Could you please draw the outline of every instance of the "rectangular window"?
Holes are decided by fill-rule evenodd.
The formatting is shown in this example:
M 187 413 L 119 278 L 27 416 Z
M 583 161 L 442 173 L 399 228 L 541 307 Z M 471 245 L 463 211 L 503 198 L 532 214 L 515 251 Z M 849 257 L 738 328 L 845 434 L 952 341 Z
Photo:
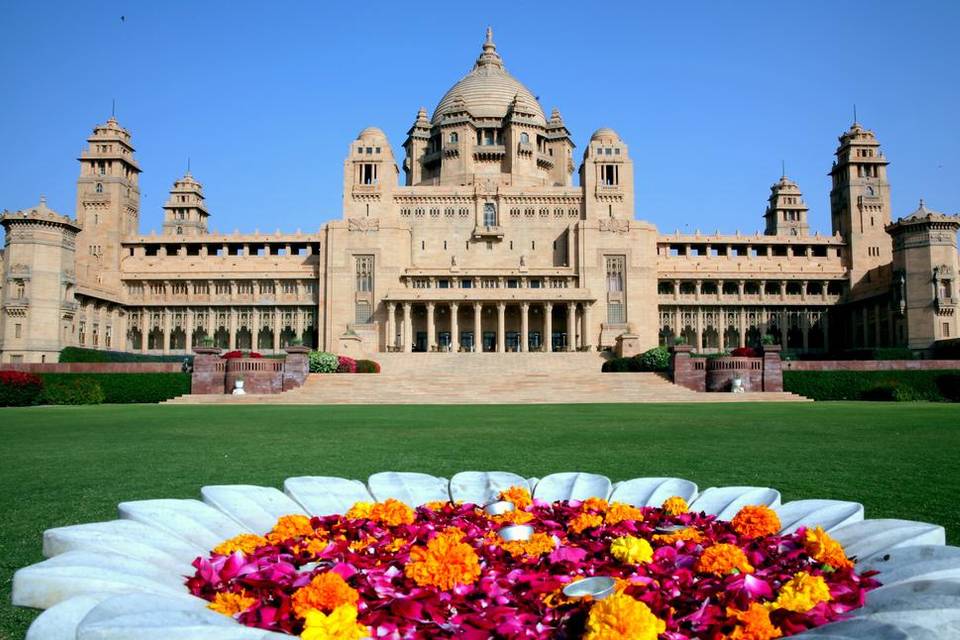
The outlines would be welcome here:
M 412 282 L 413 288 L 417 288 L 422 289 L 430 288 L 430 280 L 425 278 L 414 278 Z
M 21 338 L 22 330 L 22 325 L 20 324 L 16 324 L 15 327 L 15 338 Z
M 445 279 L 441 279 L 437 281 L 438 288 L 442 289 L 446 289 L 451 288 L 450 285 L 450 281 Z
M 259 284 L 259 293 L 262 294 L 273 295 L 275 292 L 275 284 L 271 281 L 260 281 Z
M 469 279 L 463 279 L 461 282 L 461 288 L 472 288 L 473 284 L 473 281 Z
M 355 323 L 360 324 L 369 324 L 372 319 L 371 305 L 366 301 L 356 301 Z
M 611 293 L 618 293 L 624 291 L 624 282 L 625 256 L 620 255 L 618 256 L 606 256 L 607 291 Z
M 622 324 L 625 322 L 623 302 L 612 302 L 607 304 L 608 310 L 608 323 L 613 324 Z
M 516 279 L 508 279 L 507 282 L 507 288 L 519 288 L 519 281 Z
M 948 322 L 944 322 L 942 327 L 943 329 L 943 338 L 949 338 L 950 336 L 950 325 Z
M 356 274 L 356 291 L 361 292 L 372 292 L 374 281 L 374 256 L 370 255 L 363 255 L 361 256 L 355 256 Z

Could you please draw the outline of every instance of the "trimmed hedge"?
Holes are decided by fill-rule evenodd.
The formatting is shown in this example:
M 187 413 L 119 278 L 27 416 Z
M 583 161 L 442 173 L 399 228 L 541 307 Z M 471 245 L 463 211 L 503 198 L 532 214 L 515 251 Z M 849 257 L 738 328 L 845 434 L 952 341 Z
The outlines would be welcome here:
M 356 361 L 356 373 L 380 373 L 381 367 L 377 361 L 362 359 Z
M 99 382 L 79 373 L 79 377 L 60 380 L 46 380 L 40 399 L 40 404 L 59 405 L 85 405 L 102 404 L 105 399 L 105 393 Z
M 816 400 L 928 401 L 960 401 L 960 372 L 952 370 L 899 370 L 895 371 L 783 371 L 784 390 Z
M 57 398 L 70 398 L 77 397 L 69 395 L 69 390 L 75 389 L 77 394 L 83 389 L 91 393 L 89 384 L 97 385 L 103 396 L 100 402 L 113 404 L 140 403 L 158 403 L 177 396 L 190 393 L 191 383 L 191 375 L 184 373 L 106 373 L 98 374 L 76 373 L 41 373 L 45 389 L 44 396 L 48 395 L 46 390 L 56 387 L 58 395 L 50 397 L 51 403 L 76 404 L 80 402 L 57 402 Z M 81 402 L 85 405 L 91 402 Z
M 0 371 L 0 406 L 28 406 L 37 404 L 41 396 L 43 388 L 43 381 L 38 375 L 16 371 Z
M 63 363 L 74 362 L 181 362 L 186 358 L 192 362 L 193 355 L 151 355 L 113 351 L 107 351 L 74 347 L 66 347 L 59 353 L 59 362 Z

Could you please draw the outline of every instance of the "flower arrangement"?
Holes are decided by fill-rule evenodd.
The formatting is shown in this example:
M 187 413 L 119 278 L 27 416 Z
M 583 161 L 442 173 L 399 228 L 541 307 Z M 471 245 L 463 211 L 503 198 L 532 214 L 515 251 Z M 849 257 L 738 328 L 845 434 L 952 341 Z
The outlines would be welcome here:
M 401 638 L 654 640 L 664 633 L 671 639 L 730 638 L 765 640 L 789 636 L 840 618 L 863 605 L 867 591 L 880 585 L 869 571 L 859 575 L 840 545 L 819 527 L 782 535 L 776 513 L 763 506 L 744 507 L 731 522 L 687 510 L 684 500 L 671 499 L 661 508 L 633 506 L 594 498 L 547 503 L 531 498 L 527 490 L 514 487 L 500 494 L 515 510 L 492 514 L 478 505 L 438 502 L 413 509 L 397 501 L 355 504 L 346 514 L 321 517 L 284 516 L 266 536 L 247 534 L 223 542 L 208 556 L 194 560 L 195 574 L 187 580 L 188 591 L 210 602 L 209 607 L 246 625 L 312 640 L 358 640 L 362 638 Z M 566 595 L 564 587 L 593 576 L 612 578 L 613 593 L 601 599 Z M 500 528 L 520 523 L 534 530 L 526 539 L 506 539 Z
M 357 373 L 357 362 L 355 359 L 345 356 L 338 356 L 338 365 L 336 371 L 339 373 Z
M 35 374 L 17 371 L 0 371 L 0 406 L 26 406 L 35 404 L 40 400 L 43 389 L 43 380 Z
M 240 350 L 235 350 L 224 353 L 221 357 L 223 359 L 237 359 L 246 357 L 249 358 L 262 358 L 263 356 L 259 352 L 251 351 L 245 353 Z

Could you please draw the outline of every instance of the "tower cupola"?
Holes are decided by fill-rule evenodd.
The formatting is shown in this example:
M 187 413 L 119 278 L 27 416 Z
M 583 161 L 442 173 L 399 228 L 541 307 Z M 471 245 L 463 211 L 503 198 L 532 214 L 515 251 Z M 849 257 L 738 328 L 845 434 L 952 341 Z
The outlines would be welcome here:
M 175 181 L 167 201 L 163 206 L 164 212 L 163 233 L 170 235 L 178 235 L 193 236 L 208 233 L 208 225 L 209 211 L 207 210 L 201 184 L 192 175 L 189 170 L 183 177 Z
M 766 235 L 809 236 L 808 208 L 803 199 L 799 186 L 784 174 L 778 182 L 771 186 L 767 209 L 764 215 L 766 222 Z

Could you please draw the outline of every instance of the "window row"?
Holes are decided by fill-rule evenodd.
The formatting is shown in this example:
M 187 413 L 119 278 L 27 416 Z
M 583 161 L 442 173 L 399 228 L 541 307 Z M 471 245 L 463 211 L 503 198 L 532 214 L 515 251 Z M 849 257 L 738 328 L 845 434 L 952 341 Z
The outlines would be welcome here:
M 466 278 L 456 279 L 419 277 L 421 278 L 411 278 L 407 281 L 412 288 L 421 289 L 435 288 L 440 289 L 470 289 L 474 288 L 489 289 L 505 288 L 514 289 L 527 288 L 531 289 L 558 288 L 569 288 L 571 284 L 568 278 L 510 278 L 488 277 Z
M 441 216 L 441 209 L 437 207 L 431 208 L 427 210 L 418 207 L 413 209 L 409 208 L 401 208 L 400 213 L 401 217 L 416 217 L 420 218 L 425 217 L 428 210 L 430 217 L 437 218 Z M 470 213 L 469 208 L 460 208 L 456 210 L 452 207 L 447 207 L 442 210 L 445 217 L 451 218 L 457 215 L 462 218 L 468 217 Z
M 744 281 L 743 288 L 743 295 L 771 295 L 776 296 L 781 295 L 782 283 L 775 281 L 751 281 Z M 739 282 L 725 281 L 721 284 L 714 281 L 705 281 L 700 284 L 700 296 L 720 295 L 735 296 L 739 294 Z M 813 282 L 787 281 L 785 287 L 785 295 L 801 295 L 805 291 L 807 295 L 823 295 L 823 282 Z M 659 281 L 658 286 L 658 295 L 675 295 L 677 291 L 676 283 L 668 281 Z M 696 282 L 682 281 L 679 284 L 679 295 L 692 296 L 697 294 Z M 843 283 L 839 281 L 830 281 L 827 286 L 827 294 L 832 295 L 841 295 L 843 291 Z
M 252 295 L 255 289 L 261 295 L 276 295 L 278 288 L 278 283 L 271 281 L 218 281 L 213 283 L 213 290 L 216 295 L 229 295 L 233 293 L 240 295 Z M 211 290 L 210 283 L 206 281 L 179 281 L 169 283 L 169 292 L 173 295 L 186 295 L 191 292 L 195 295 L 209 295 Z M 311 281 L 281 280 L 279 284 L 279 291 L 286 295 L 296 295 L 298 291 L 298 281 L 301 292 L 310 295 L 316 292 L 316 283 Z M 146 290 L 143 282 L 129 282 L 126 286 L 128 295 L 134 297 L 142 297 Z M 149 282 L 149 292 L 151 296 L 163 296 L 167 290 L 167 283 L 161 282 Z
M 758 257 L 762 256 L 773 257 L 839 257 L 841 248 L 822 245 L 789 245 L 765 244 L 761 245 L 733 244 L 712 245 L 708 244 L 672 244 L 660 245 L 658 250 L 661 255 L 676 257 Z
M 140 255 L 149 257 L 164 256 L 214 256 L 218 257 L 239 256 L 248 257 L 257 256 L 261 257 L 274 256 L 307 256 L 319 253 L 320 248 L 319 244 L 297 243 L 236 243 L 214 244 L 190 243 L 188 244 L 151 244 L 132 246 L 128 246 L 128 255 L 133 256 Z

